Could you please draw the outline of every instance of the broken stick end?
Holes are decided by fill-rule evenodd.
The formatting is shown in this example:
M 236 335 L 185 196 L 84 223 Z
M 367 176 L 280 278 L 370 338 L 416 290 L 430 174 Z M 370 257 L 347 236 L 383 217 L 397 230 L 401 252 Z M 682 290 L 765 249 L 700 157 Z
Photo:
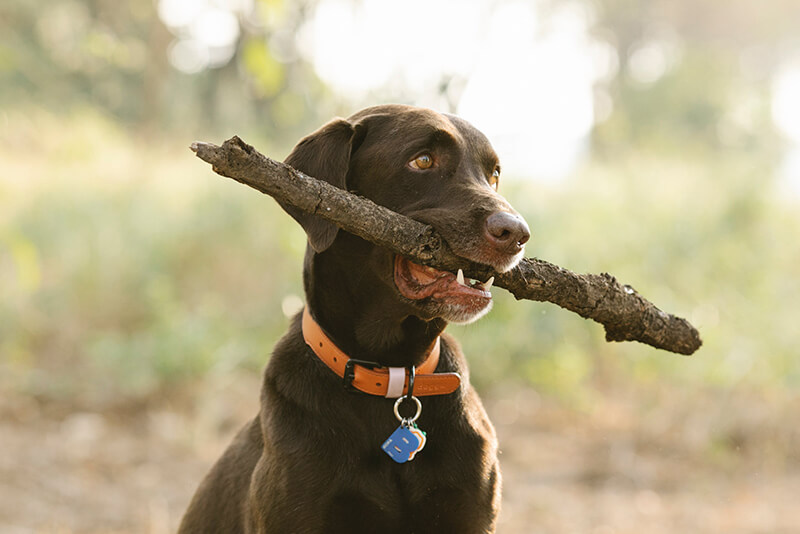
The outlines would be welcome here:
M 195 141 L 189 147 L 196 155 L 200 159 L 215 166 L 218 162 L 221 156 L 220 151 L 220 147 L 211 143 Z

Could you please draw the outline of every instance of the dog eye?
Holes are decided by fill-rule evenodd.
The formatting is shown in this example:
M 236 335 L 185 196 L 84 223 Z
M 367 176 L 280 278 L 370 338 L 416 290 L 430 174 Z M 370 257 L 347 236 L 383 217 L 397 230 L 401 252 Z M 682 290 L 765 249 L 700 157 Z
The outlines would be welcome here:
M 499 169 L 495 169 L 491 175 L 488 180 L 491 187 L 496 190 L 498 189 L 499 183 L 500 170 Z
M 416 158 L 409 162 L 409 165 L 413 168 L 420 170 L 424 170 L 428 169 L 432 167 L 434 163 L 433 157 L 427 153 L 423 153 L 416 157 Z

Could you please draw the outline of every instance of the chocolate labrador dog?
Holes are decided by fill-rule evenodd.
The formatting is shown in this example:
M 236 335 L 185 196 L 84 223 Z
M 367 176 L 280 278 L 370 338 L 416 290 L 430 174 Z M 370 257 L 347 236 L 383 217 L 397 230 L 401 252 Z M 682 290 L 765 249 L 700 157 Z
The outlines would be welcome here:
M 493 533 L 499 509 L 500 483 L 495 432 L 469 379 L 465 359 L 456 341 L 443 332 L 449 322 L 466 323 L 480 318 L 491 308 L 491 281 L 466 280 L 460 269 L 456 274 L 422 266 L 338 229 L 329 222 L 283 206 L 305 229 L 308 239 L 303 275 L 307 304 L 274 349 L 264 375 L 260 413 L 239 434 L 200 485 L 182 521 L 180 533 L 332 534 L 337 533 Z M 530 232 L 525 222 L 497 191 L 500 169 L 497 156 L 485 136 L 461 118 L 408 106 L 389 105 L 367 108 L 345 120 L 335 119 L 299 142 L 285 161 L 297 169 L 436 228 L 457 255 L 504 272 L 517 265 Z

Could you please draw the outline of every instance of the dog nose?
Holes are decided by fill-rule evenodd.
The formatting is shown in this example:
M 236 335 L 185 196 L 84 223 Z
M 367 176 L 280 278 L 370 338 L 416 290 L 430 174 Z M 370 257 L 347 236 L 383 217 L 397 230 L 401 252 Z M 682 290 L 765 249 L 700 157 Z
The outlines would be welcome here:
M 511 254 L 515 254 L 519 252 L 530 237 L 530 231 L 528 225 L 520 216 L 506 212 L 499 211 L 491 214 L 486 221 L 486 233 L 487 237 L 491 243 L 497 250 Z

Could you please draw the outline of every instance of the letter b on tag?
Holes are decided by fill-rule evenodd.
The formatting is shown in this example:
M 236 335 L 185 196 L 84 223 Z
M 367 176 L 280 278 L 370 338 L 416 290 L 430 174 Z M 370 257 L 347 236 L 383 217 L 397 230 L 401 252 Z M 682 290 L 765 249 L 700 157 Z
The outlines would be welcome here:
M 401 425 L 392 434 L 382 445 L 382 449 L 397 463 L 404 463 L 412 459 L 416 453 L 421 449 L 423 444 L 417 434 L 409 428 Z

